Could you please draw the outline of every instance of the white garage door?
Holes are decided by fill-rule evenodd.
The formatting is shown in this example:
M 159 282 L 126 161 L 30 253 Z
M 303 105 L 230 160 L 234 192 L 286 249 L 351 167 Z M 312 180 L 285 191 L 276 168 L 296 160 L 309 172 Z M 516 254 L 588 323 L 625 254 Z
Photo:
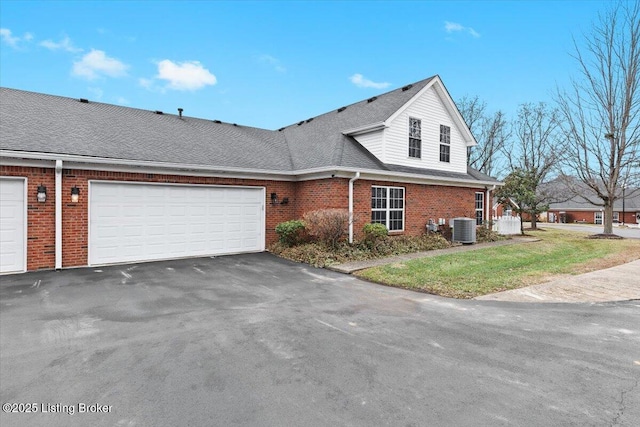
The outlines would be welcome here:
M 20 272 L 25 271 L 26 260 L 25 251 L 26 247 L 25 242 L 25 218 L 26 214 L 25 195 L 25 179 L 15 179 L 2 177 L 0 180 L 0 273 L 15 272 Z
M 261 251 L 265 250 L 264 223 L 264 188 L 140 184 L 101 182 L 90 182 L 89 265 L 153 260 Z

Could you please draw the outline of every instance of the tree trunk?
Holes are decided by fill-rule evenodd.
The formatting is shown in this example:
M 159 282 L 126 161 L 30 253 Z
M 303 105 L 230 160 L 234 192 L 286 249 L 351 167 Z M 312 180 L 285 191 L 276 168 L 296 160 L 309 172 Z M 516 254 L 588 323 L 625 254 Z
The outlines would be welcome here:
M 537 218 L 535 214 L 531 214 L 531 229 L 533 230 L 537 230 Z
M 603 223 L 604 227 L 603 234 L 613 234 L 613 208 L 612 203 L 608 200 L 605 201 Z
M 524 214 L 522 211 L 520 214 L 520 223 L 521 235 L 525 236 L 524 229 L 523 222 L 524 224 L 523 215 Z

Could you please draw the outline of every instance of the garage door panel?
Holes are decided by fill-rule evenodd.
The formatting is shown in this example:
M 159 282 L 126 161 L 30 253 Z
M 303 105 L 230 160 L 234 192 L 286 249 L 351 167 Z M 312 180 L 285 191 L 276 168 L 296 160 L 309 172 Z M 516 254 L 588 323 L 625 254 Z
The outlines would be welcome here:
M 3 273 L 25 271 L 26 263 L 25 250 L 26 246 L 25 235 L 26 215 L 25 202 L 25 187 L 26 181 L 23 179 L 0 178 L 0 272 Z
M 264 250 L 264 190 L 259 188 L 235 188 L 196 186 L 92 182 L 90 192 L 90 264 L 96 264 L 173 258 L 243 252 L 252 252 Z

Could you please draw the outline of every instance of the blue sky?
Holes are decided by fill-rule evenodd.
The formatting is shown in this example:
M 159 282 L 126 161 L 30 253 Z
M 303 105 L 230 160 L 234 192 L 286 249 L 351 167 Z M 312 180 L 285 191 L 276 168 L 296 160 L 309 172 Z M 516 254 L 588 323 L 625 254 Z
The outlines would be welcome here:
M 439 73 L 455 101 L 465 95 L 481 97 L 492 111 L 500 109 L 512 116 L 521 102 L 551 101 L 555 85 L 566 86 L 577 65 L 570 57 L 574 36 L 579 44 L 598 14 L 606 9 L 609 1 L 443 1 L 381 2 L 359 1 L 278 2 L 138 1 L 3 1 L 0 5 L 0 86 L 174 113 L 181 107 L 186 115 L 270 129 L 275 129 Z

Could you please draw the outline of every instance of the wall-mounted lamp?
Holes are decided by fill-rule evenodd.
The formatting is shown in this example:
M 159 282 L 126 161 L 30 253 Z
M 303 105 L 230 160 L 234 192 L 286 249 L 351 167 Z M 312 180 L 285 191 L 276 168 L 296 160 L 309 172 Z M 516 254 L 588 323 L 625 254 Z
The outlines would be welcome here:
M 289 198 L 287 197 L 283 198 L 282 201 L 279 201 L 277 194 L 276 192 L 270 194 L 271 204 L 274 205 L 285 205 L 289 203 Z
M 80 189 L 77 187 L 75 186 L 71 188 L 71 202 L 73 203 L 77 203 L 79 200 Z
M 41 185 L 38 186 L 37 191 L 37 201 L 41 203 L 42 203 L 46 202 L 47 196 L 46 192 L 47 192 L 46 186 L 45 186 L 41 184 Z

